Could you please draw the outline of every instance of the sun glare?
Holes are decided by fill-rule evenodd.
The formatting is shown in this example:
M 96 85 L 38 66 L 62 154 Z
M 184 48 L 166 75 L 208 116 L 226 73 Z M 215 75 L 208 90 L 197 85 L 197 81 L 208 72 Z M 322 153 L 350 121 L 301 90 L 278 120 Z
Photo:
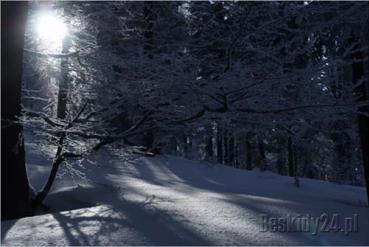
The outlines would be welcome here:
M 49 13 L 42 13 L 38 18 L 36 26 L 36 31 L 42 42 L 48 43 L 49 45 L 56 46 L 54 45 L 60 46 L 62 43 L 63 38 L 67 35 L 68 32 L 67 27 L 63 21 L 59 18 Z

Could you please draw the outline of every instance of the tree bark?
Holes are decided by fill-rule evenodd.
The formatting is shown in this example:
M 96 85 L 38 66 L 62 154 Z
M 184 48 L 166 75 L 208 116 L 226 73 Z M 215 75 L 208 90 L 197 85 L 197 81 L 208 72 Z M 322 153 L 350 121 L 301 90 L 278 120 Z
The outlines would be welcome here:
M 27 16 L 27 2 L 2 2 L 1 5 L 1 60 L 2 58 L 1 99 L 2 106 L 1 109 L 2 127 L 1 148 L 1 164 L 2 169 L 1 176 L 1 190 L 2 194 L 1 207 L 1 214 L 2 219 L 9 219 L 23 217 L 31 214 L 31 208 L 29 187 L 25 163 L 25 156 L 23 136 L 23 130 L 21 124 L 16 122 L 21 112 L 21 94 L 22 70 L 25 24 Z

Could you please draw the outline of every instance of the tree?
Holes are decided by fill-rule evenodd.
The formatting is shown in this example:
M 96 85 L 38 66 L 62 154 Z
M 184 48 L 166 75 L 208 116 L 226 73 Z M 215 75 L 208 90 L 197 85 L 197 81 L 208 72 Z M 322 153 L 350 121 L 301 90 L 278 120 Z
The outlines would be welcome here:
M 67 118 L 66 117 L 67 110 L 67 106 L 68 88 L 70 83 L 69 79 L 68 68 L 68 57 L 62 58 L 60 66 L 60 72 L 59 85 L 58 94 L 57 113 L 57 117 L 63 119 Z M 62 42 L 62 54 L 68 54 L 70 49 L 71 43 L 71 41 L 69 35 L 65 36 Z M 68 16 L 69 12 L 69 8 L 68 3 L 65 3 L 64 8 L 64 15 Z
M 357 98 L 358 102 L 363 101 L 369 101 L 369 40 L 369 33 L 368 28 L 369 22 L 369 18 L 367 15 L 366 22 L 366 28 L 361 32 L 360 38 L 356 38 L 353 33 L 353 43 L 357 42 L 357 44 L 352 52 L 351 57 L 353 59 L 352 66 L 352 71 L 353 81 L 355 85 L 360 84 L 356 89 Z M 363 105 L 358 107 L 357 112 L 358 110 L 358 121 L 360 137 L 361 144 L 362 160 L 364 171 L 364 175 L 366 187 L 368 204 L 369 204 L 369 105 Z
M 72 34 L 73 47 L 78 53 L 75 57 L 68 59 L 71 80 L 68 98 L 68 116 L 76 116 L 87 100 L 86 109 L 72 125 L 69 119 L 54 119 L 44 114 L 35 114 L 40 122 L 45 120 L 49 125 L 37 125 L 44 136 L 54 140 L 50 145 L 60 147 L 56 140 L 62 141 L 62 150 L 56 154 L 57 161 L 69 162 L 70 158 L 77 158 L 103 146 L 120 140 L 125 150 L 139 150 L 142 145 L 152 150 L 159 142 L 167 145 L 166 151 L 175 153 L 178 145 L 184 144 L 189 149 L 180 151 L 187 157 L 194 158 L 207 147 L 208 157 L 215 156 L 219 162 L 239 167 L 242 159 L 246 159 L 244 168 L 251 169 L 260 162 L 260 166 L 268 164 L 267 169 L 274 170 L 284 173 L 284 160 L 289 161 L 289 175 L 299 174 L 296 164 L 314 177 L 337 182 L 340 178 L 333 173 L 340 168 L 348 174 L 354 170 L 353 157 L 346 154 L 354 150 L 355 144 L 346 147 L 345 143 L 355 143 L 355 135 L 348 135 L 344 144 L 338 144 L 342 138 L 335 138 L 334 132 L 352 133 L 357 104 L 365 104 L 361 98 L 358 103 L 351 94 L 352 86 L 344 87 L 342 81 L 333 81 L 336 75 L 333 71 L 345 57 L 346 46 L 340 38 L 360 24 L 365 11 L 361 4 L 333 3 L 274 2 L 270 3 L 200 2 L 173 2 L 169 3 L 137 2 L 85 3 L 73 2 L 70 15 L 72 25 L 77 25 L 76 32 Z M 345 155 L 343 162 L 335 162 L 330 156 L 331 151 Z M 272 146 L 279 146 L 279 161 L 275 162 Z M 41 202 L 50 188 L 50 182 L 39 197 Z M 83 152 L 78 153 L 73 140 L 83 146 Z M 53 162 L 54 170 L 50 177 L 51 182 L 59 165 Z M 305 162 L 300 155 L 315 156 Z M 177 145 L 169 146 L 172 139 L 177 139 Z M 343 153 L 341 148 L 351 148 Z M 357 16 L 350 14 L 358 10 Z
M 2 201 L 1 210 L 2 218 L 7 219 L 17 218 L 30 215 L 31 209 L 29 187 L 25 164 L 25 158 L 24 143 L 22 131 L 22 126 L 19 122 L 19 118 L 21 113 L 21 93 L 22 71 L 22 64 L 24 41 L 25 25 L 27 14 L 27 2 L 1 2 L 1 38 L 2 80 L 1 100 L 2 104 L 1 115 L 2 124 L 1 147 L 1 162 L 2 166 L 1 179 Z

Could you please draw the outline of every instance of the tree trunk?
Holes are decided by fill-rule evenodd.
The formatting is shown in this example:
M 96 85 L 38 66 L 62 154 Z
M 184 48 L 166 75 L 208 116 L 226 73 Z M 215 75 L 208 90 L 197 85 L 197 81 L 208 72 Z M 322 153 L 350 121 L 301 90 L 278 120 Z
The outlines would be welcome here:
M 283 171 L 284 163 L 283 165 L 284 159 L 280 156 L 283 154 L 279 154 L 279 156 L 277 162 L 277 170 L 279 175 L 283 175 Z
M 295 173 L 294 172 L 295 168 L 294 170 L 294 159 L 293 148 L 292 139 L 290 135 L 288 138 L 288 145 L 287 149 L 288 153 L 288 164 L 289 172 L 289 176 L 293 177 Z
M 265 171 L 266 169 L 266 158 L 265 153 L 263 140 L 259 137 L 258 138 L 258 146 L 260 159 L 259 163 L 260 161 L 260 169 L 261 171 Z
M 144 26 L 144 30 L 143 34 L 144 38 L 143 46 L 144 54 L 150 62 L 153 58 L 153 54 L 154 42 L 153 38 L 154 34 L 153 29 L 153 11 L 152 13 L 153 3 L 150 1 L 145 1 L 143 4 L 143 17 L 145 25 Z M 154 141 L 155 137 L 153 130 L 150 130 L 144 133 L 144 144 L 143 144 L 148 150 L 152 151 L 155 140 Z M 151 65 L 145 67 L 146 75 L 148 80 L 153 80 L 152 73 L 153 64 L 149 64 Z
M 239 140 L 236 135 L 234 138 L 234 165 L 236 168 L 240 168 L 239 155 L 239 147 L 240 145 Z
M 143 144 L 148 150 L 152 150 L 154 142 L 154 138 L 153 133 L 152 131 L 148 131 L 144 133 L 143 140 Z
M 43 201 L 50 191 L 51 188 L 55 179 L 60 165 L 63 161 L 63 159 L 61 158 L 57 158 L 53 163 L 52 168 L 49 175 L 47 180 L 41 191 L 38 192 L 35 198 L 32 203 L 32 206 L 33 210 L 35 209 L 42 204 Z
M 249 140 L 246 140 L 246 153 L 247 157 L 246 168 L 248 170 L 252 170 L 252 155 L 251 144 Z
M 359 106 L 358 109 L 358 121 L 360 137 L 362 158 L 367 195 L 368 202 L 369 204 L 369 126 L 369 119 L 368 115 L 363 115 L 365 114 L 369 114 L 369 106 Z M 369 57 L 369 50 L 365 55 L 359 50 L 360 46 L 357 46 L 353 49 L 357 51 L 352 54 L 353 60 L 358 62 L 353 62 L 352 67 L 353 75 L 353 79 L 354 83 L 356 83 L 365 76 L 365 80 L 360 86 L 356 88 L 356 93 L 361 97 L 358 97 L 358 101 L 364 101 L 369 99 L 369 62 L 366 60 L 365 64 L 361 59 L 365 56 Z M 368 30 L 366 30 L 361 40 L 361 47 L 365 47 L 369 45 L 368 39 L 369 37 Z M 361 115 L 360 113 L 365 113 Z
M 1 81 L 2 85 L 1 90 L 1 100 L 2 104 L 1 115 L 2 121 L 1 154 L 1 190 L 2 194 L 1 207 L 1 214 L 2 219 L 9 219 L 23 217 L 31 214 L 31 207 L 28 181 L 25 164 L 25 156 L 22 125 L 11 121 L 16 121 L 21 112 L 21 92 L 22 70 L 25 24 L 27 16 L 27 2 L 1 2 L 1 42 L 2 76 Z
M 68 91 L 69 78 L 68 73 L 68 58 L 62 58 L 61 65 L 61 71 L 59 83 L 58 99 L 57 110 L 57 117 L 61 119 L 65 119 L 66 116 Z M 63 48 L 62 53 L 69 53 L 70 41 L 68 37 L 66 37 L 63 41 Z
M 223 131 L 223 158 L 224 164 L 229 165 L 229 146 L 228 131 Z
M 233 133 L 231 133 L 228 138 L 229 142 L 228 148 L 229 148 L 228 154 L 228 158 L 230 166 L 234 166 L 235 149 L 235 143 Z
M 61 119 L 65 119 L 67 110 L 67 101 L 68 93 L 69 81 L 69 77 L 68 58 L 66 57 L 61 59 L 61 69 L 59 81 L 58 99 L 57 108 L 57 117 Z M 62 53 L 66 53 L 65 54 L 69 53 L 71 42 L 69 35 L 68 35 L 63 39 L 62 44 Z M 64 5 L 64 14 L 68 14 L 69 10 L 69 6 L 66 2 Z
M 184 157 L 187 158 L 191 158 L 192 152 L 192 137 L 190 136 L 185 136 L 184 139 Z
M 211 125 L 210 127 L 210 131 L 207 133 L 206 138 L 206 156 L 208 160 L 212 160 L 214 155 L 213 138 L 213 133 Z
M 217 159 L 218 163 L 223 163 L 223 140 L 222 138 L 223 136 L 219 127 L 218 125 L 217 130 Z

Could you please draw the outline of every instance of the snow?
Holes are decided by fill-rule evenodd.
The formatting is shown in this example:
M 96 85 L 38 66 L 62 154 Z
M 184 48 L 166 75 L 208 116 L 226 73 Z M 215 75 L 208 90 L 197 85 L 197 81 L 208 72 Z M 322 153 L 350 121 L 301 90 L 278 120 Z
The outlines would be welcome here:
M 188 160 L 172 156 L 141 157 L 137 156 L 127 156 L 105 149 L 93 156 L 83 162 L 85 169 L 79 168 L 85 175 L 84 179 L 66 175 L 56 180 L 51 192 L 44 203 L 51 207 L 51 213 L 9 221 L 2 221 L 1 240 L 4 245 L 168 245 L 369 245 L 369 217 L 364 188 L 335 184 L 317 180 L 301 179 L 301 188 L 293 186 L 293 178 L 280 176 L 272 173 L 240 170 L 218 164 Z M 343 217 L 358 215 L 358 232 L 353 232 L 347 235 L 341 232 L 320 232 L 315 235 L 310 232 L 282 232 L 262 231 L 262 215 L 276 216 L 303 215 L 319 216 L 323 213 L 330 215 L 336 213 Z M 36 189 L 40 188 L 50 168 L 48 160 L 30 155 L 27 157 L 30 180 Z

